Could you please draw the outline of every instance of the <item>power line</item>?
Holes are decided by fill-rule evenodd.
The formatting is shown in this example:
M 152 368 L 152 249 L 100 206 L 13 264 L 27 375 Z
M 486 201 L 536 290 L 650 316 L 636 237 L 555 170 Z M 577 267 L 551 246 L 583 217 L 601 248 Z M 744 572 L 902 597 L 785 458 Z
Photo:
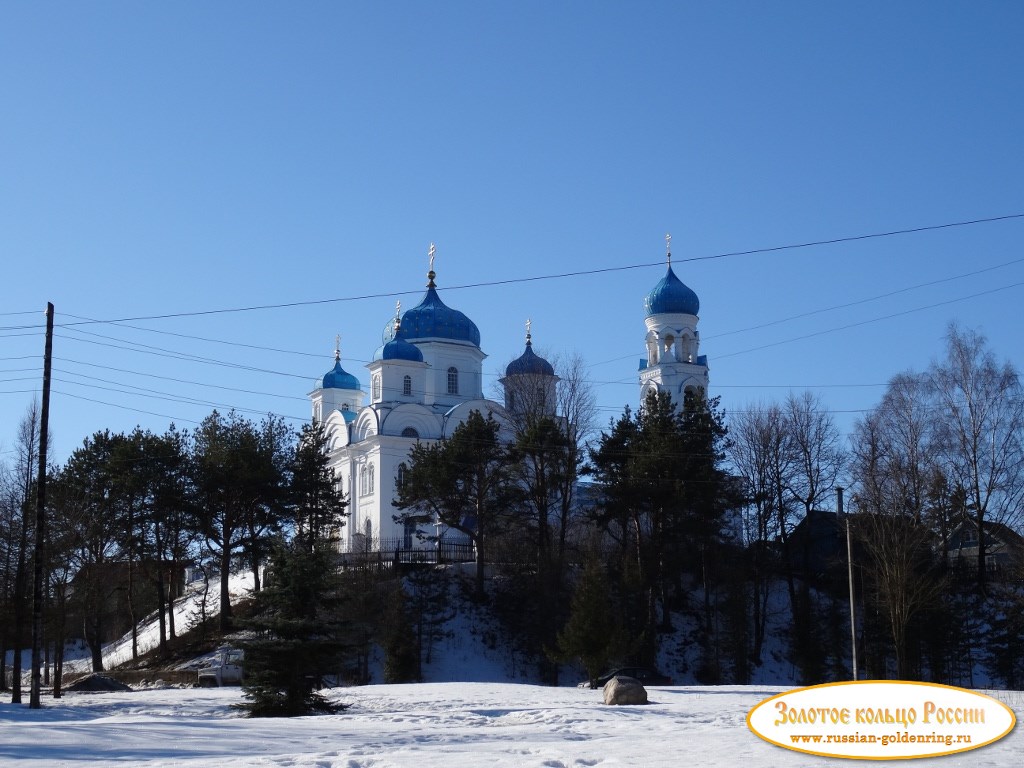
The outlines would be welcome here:
M 65 357 L 62 361 L 104 370 L 163 380 L 181 384 L 212 388 L 238 393 L 298 400 L 308 402 L 307 398 L 291 395 L 284 395 L 276 393 L 259 391 L 202 382 L 121 368 L 107 366 L 70 359 Z M 71 371 L 60 371 L 70 376 L 83 376 L 87 378 L 97 378 Z M 119 382 L 107 382 L 111 383 L 121 383 Z
M 300 379 L 308 381 L 310 377 L 302 375 L 228 362 L 168 350 L 156 351 L 162 349 L 148 345 L 144 345 L 133 342 L 124 342 L 140 347 L 150 347 L 146 349 L 138 349 L 133 347 L 68 336 L 62 338 L 72 341 L 156 356 L 183 361 L 200 363 L 217 366 Z M 104 339 L 102 335 L 76 329 L 66 329 L 62 330 L 94 335 Z
M 165 393 L 159 394 L 154 391 L 148 394 L 133 392 L 118 388 L 61 379 L 54 379 L 63 383 L 107 391 L 130 396 L 139 396 L 187 405 L 194 405 L 218 409 L 227 409 L 242 412 L 262 414 L 268 413 L 265 409 L 254 409 L 237 406 L 227 403 L 220 403 L 183 396 L 176 396 Z M 284 415 L 283 417 L 291 420 L 302 421 L 303 417 Z
M 116 408 L 129 411 L 168 419 L 175 423 L 184 422 L 194 424 L 199 424 L 200 422 L 194 420 L 172 416 L 167 414 L 159 413 L 130 407 L 115 403 L 111 403 L 58 390 L 53 390 L 54 393 L 75 399 Z
M 902 288 L 867 298 L 806 312 L 744 328 L 724 332 L 705 337 L 705 340 L 715 340 L 728 336 L 755 330 L 761 330 L 765 328 L 812 316 L 842 309 L 846 309 L 910 292 L 922 288 L 926 288 L 978 275 L 1024 262 L 1024 258 L 1020 258 L 989 267 L 957 275 Z
M 815 332 L 775 342 L 762 344 L 757 347 L 725 354 L 716 354 L 716 359 L 723 359 L 761 350 L 836 332 L 850 329 L 943 306 L 1024 286 L 1023 281 L 969 295 L 931 304 L 861 321 L 838 327 Z
M 1020 219 L 1024 218 L 1024 212 L 1005 215 L 841 237 L 722 253 L 704 256 L 681 258 L 677 262 L 687 263 L 750 255 L 763 254 L 876 239 Z M 397 292 L 393 291 L 353 296 L 217 309 L 95 320 L 84 320 L 59 325 L 64 328 L 80 325 L 110 323 L 123 323 L 147 320 L 156 320 L 312 306 L 419 294 L 422 289 Z M 659 261 L 613 267 L 609 267 L 463 284 L 444 287 L 448 291 L 486 287 L 492 287 L 627 271 L 661 265 L 663 261 Z M 37 326 L 12 326 L 1 330 L 18 330 Z
M 96 323 L 107 323 L 123 328 L 193 340 L 244 348 L 261 351 L 324 359 L 327 356 L 323 353 L 314 353 L 270 347 L 234 341 L 185 334 L 169 331 L 135 326 L 115 321 L 105 321 L 82 317 L 70 314 L 64 316 Z

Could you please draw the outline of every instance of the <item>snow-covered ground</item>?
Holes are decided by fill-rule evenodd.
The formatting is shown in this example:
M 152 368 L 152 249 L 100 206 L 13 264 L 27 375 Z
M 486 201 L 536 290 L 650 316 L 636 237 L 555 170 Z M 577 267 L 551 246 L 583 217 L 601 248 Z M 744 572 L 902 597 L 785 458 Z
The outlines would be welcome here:
M 608 707 L 601 703 L 601 692 L 572 687 L 552 688 L 520 683 L 526 670 L 512 663 L 507 648 L 487 637 L 487 622 L 469 612 L 463 612 L 448 625 L 449 636 L 438 643 L 436 661 L 425 670 L 431 682 L 414 685 L 375 685 L 331 690 L 330 699 L 351 705 L 339 715 L 275 720 L 248 720 L 230 705 L 243 702 L 241 689 L 145 689 L 129 693 L 67 694 L 60 701 L 44 696 L 42 710 L 0 703 L 0 766 L 47 768 L 54 766 L 262 766 L 370 768 L 459 768 L 463 766 L 542 766 L 548 768 L 594 766 L 729 766 L 849 766 L 851 762 L 789 751 L 763 741 L 748 730 L 745 720 L 748 711 L 762 700 L 787 689 L 784 685 L 650 687 L 650 705 L 642 707 Z M 914 761 L 886 761 L 880 765 L 1001 768 L 1020 765 L 1024 739 L 1018 727 L 1000 742 L 970 752 Z M 130 636 L 106 646 L 104 657 L 107 668 L 130 658 Z M 176 604 L 178 627 L 184 628 L 198 609 L 194 593 Z M 1024 716 L 1024 692 L 996 691 L 993 695 Z M 155 620 L 139 628 L 140 653 L 157 645 Z M 251 577 L 232 576 L 231 594 L 243 598 L 251 587 Z M 210 613 L 217 611 L 217 584 L 211 584 Z
M 372 768 L 398 767 L 435 768 L 498 766 L 578 767 L 587 766 L 705 766 L 723 768 L 737 766 L 849 766 L 851 762 L 788 751 L 762 741 L 747 729 L 744 718 L 751 707 L 782 689 L 761 687 L 651 687 L 651 705 L 640 707 L 612 707 L 601 704 L 601 691 L 499 683 L 431 683 L 335 689 L 330 698 L 352 705 L 346 712 L 331 716 L 271 720 L 243 718 L 229 706 L 243 700 L 240 689 L 170 689 L 101 694 L 68 694 L 62 701 L 44 700 L 43 710 L 0 704 L 0 763 L 4 768 L 70 766 L 262 766 Z M 1001 768 L 1020 765 L 1024 740 L 1019 727 L 1001 741 L 975 751 L 938 758 L 881 765 Z M 996 692 L 996 696 L 1024 715 L 1024 692 Z

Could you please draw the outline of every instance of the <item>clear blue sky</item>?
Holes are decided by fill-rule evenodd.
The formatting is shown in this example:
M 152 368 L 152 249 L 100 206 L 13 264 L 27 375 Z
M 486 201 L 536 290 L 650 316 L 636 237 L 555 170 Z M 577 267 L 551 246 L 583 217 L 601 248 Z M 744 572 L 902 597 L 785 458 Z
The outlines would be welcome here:
M 676 272 L 701 298 L 702 352 L 709 356 L 712 389 L 729 412 L 807 388 L 820 393 L 844 430 L 878 400 L 889 377 L 939 356 L 948 321 L 984 331 L 997 355 L 1021 365 L 1024 219 L 802 249 L 705 259 L 719 254 L 1024 212 L 1024 4 L 1013 2 L 517 2 L 264 3 L 6 2 L 0 10 L 0 452 L 10 451 L 18 421 L 41 381 L 43 307 L 52 300 L 57 311 L 51 428 L 58 462 L 97 429 L 190 427 L 217 405 L 307 419 L 312 383 L 330 368 L 335 333 L 342 334 L 343 365 L 361 379 L 397 297 L 407 309 L 420 299 L 432 240 L 442 298 L 479 325 L 489 383 L 522 350 L 525 319 L 530 316 L 539 352 L 578 351 L 591 366 L 603 423 L 637 400 L 636 369 L 644 350 L 643 297 L 664 274 L 664 234 L 671 231 Z M 319 300 L 329 303 L 110 324 L 68 325 L 82 318 L 108 320 Z M 450 286 L 630 266 L 637 269 L 461 290 Z

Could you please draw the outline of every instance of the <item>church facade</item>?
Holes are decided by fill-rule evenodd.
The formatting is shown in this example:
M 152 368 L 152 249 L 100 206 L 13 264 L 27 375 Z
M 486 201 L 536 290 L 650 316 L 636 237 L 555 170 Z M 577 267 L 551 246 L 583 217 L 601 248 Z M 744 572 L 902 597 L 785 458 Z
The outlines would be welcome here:
M 501 380 L 505 403 L 484 398 L 482 366 L 484 360 L 479 329 L 465 314 L 444 304 L 437 290 L 431 245 L 431 264 L 425 294 L 417 306 L 402 312 L 400 306 L 384 328 L 382 342 L 367 365 L 369 387 L 365 391 L 357 377 L 343 369 L 336 346 L 335 363 L 310 394 L 313 420 L 322 422 L 328 433 L 331 464 L 349 503 L 349 522 L 341 529 L 339 545 L 342 551 L 427 547 L 419 540 L 414 526 L 394 521 L 397 510 L 393 504 L 415 442 L 445 439 L 475 410 L 498 421 L 503 439 L 512 439 L 511 421 L 521 408 L 541 406 L 554 416 L 558 378 L 552 366 L 534 352 L 528 323 L 524 354 L 508 365 Z M 646 297 L 646 356 L 640 363 L 640 402 L 650 390 L 669 392 L 680 405 L 687 393 L 708 388 L 707 358 L 698 355 L 699 337 L 697 330 L 699 303 L 695 294 L 674 275 L 669 254 L 667 274 Z M 433 535 L 445 533 L 439 529 L 421 532 Z

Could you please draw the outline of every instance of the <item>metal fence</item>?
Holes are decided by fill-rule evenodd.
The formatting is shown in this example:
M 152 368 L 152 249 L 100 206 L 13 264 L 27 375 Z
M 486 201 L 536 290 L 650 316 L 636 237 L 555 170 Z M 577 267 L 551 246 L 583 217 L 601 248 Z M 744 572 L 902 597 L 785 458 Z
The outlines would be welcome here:
M 368 567 L 372 566 L 387 568 L 397 564 L 436 564 L 474 562 L 476 558 L 475 548 L 471 542 L 465 540 L 447 541 L 409 541 L 402 538 L 368 538 L 364 537 L 347 551 L 339 553 L 339 559 L 342 567 Z

